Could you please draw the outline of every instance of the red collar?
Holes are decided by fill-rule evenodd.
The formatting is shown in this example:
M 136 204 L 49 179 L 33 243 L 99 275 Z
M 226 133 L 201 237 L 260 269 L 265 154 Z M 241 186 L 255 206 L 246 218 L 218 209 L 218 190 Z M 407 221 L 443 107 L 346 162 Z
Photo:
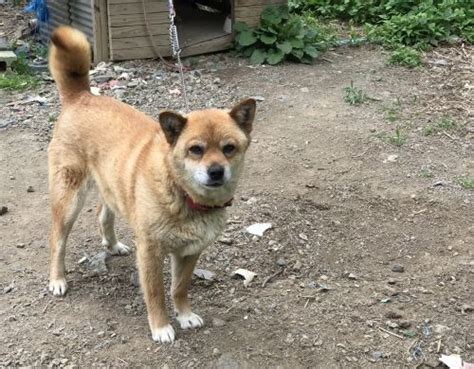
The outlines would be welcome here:
M 212 206 L 197 203 L 185 192 L 184 191 L 184 195 L 186 202 L 186 203 L 190 209 L 200 211 L 204 211 L 204 212 L 217 209 L 223 209 L 223 208 L 231 206 L 233 201 L 233 198 L 228 201 L 222 205 Z

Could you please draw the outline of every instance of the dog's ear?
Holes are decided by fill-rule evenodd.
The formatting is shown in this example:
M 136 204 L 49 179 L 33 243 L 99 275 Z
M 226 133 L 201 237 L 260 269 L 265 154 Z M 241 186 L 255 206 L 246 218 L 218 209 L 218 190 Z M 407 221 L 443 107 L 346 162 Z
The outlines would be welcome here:
M 181 115 L 175 112 L 171 111 L 165 111 L 159 114 L 159 119 L 160 125 L 164 133 L 167 140 L 170 145 L 174 145 L 185 126 L 187 121 L 187 119 Z
M 237 123 L 239 126 L 247 135 L 251 133 L 253 121 L 255 116 L 256 108 L 256 101 L 253 99 L 246 99 L 238 104 L 231 110 L 230 115 Z

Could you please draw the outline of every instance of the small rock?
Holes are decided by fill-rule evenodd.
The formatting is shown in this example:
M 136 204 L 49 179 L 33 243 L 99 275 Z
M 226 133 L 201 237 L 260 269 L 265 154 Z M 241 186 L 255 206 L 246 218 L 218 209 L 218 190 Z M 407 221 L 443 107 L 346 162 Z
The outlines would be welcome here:
M 387 283 L 391 285 L 395 285 L 398 281 L 397 280 L 393 278 L 389 278 L 387 282 Z
M 19 243 L 15 246 L 18 248 L 23 249 L 25 247 L 25 243 Z
M 395 322 L 389 321 L 387 321 L 386 324 L 389 328 L 394 329 L 399 328 L 399 324 Z
M 6 206 L 1 206 L 0 209 L 0 216 L 6 214 L 8 211 L 8 207 Z
M 403 273 L 405 271 L 404 266 L 400 265 L 395 265 L 391 268 L 392 272 L 400 273 Z
M 314 289 L 318 287 L 318 286 L 317 282 L 313 281 L 312 281 L 308 283 L 308 288 Z
M 302 266 L 302 265 L 301 261 L 297 260 L 294 265 L 293 268 L 294 270 L 298 272 L 299 271 L 301 270 Z
M 222 327 L 227 323 L 224 320 L 216 317 L 215 316 L 212 320 L 212 325 L 215 327 Z
M 461 307 L 461 312 L 463 313 L 472 312 L 474 310 L 472 305 L 464 304 Z
M 107 82 L 113 79 L 114 77 L 114 75 L 110 74 L 105 74 L 103 75 L 95 75 L 93 78 L 93 80 L 100 84 L 103 83 Z
M 380 351 L 375 351 L 374 353 L 373 351 L 373 356 L 374 360 L 379 360 L 383 358 L 384 358 L 384 353 Z
M 300 233 L 299 236 L 299 238 L 305 241 L 308 241 L 308 237 L 303 233 Z
M 384 163 L 391 162 L 395 162 L 397 161 L 399 156 L 396 154 L 391 154 L 393 155 L 389 155 L 385 161 L 384 159 Z
M 433 328 L 433 332 L 436 334 L 442 334 L 450 330 L 450 328 L 444 325 L 439 324 L 435 324 L 432 328 Z
M 402 314 L 396 311 L 388 311 L 385 315 L 386 318 L 393 319 L 398 319 L 402 318 Z
M 438 187 L 443 186 L 446 184 L 442 181 L 438 181 L 434 183 L 433 182 L 433 187 Z
M 287 266 L 286 265 L 287 263 L 286 262 L 283 258 L 279 258 L 276 262 L 277 265 L 281 267 Z
M 110 256 L 110 254 L 106 251 L 101 251 L 91 258 L 89 259 L 87 264 L 86 265 L 93 273 L 94 274 L 106 274 L 108 271 L 107 264 L 106 264 Z
M 399 327 L 403 329 L 407 329 L 411 327 L 411 322 L 407 321 L 400 321 L 399 323 Z
M 359 278 L 353 273 L 349 273 L 347 276 L 348 279 L 352 280 L 356 280 Z
M 103 331 L 99 331 L 97 334 L 98 337 L 104 337 L 105 336 L 105 332 Z
M 29 187 L 28 185 L 27 192 L 31 193 L 36 191 L 34 189 L 33 186 L 30 185 Z
M 218 356 L 220 354 L 220 350 L 218 348 L 214 348 L 212 352 L 214 356 Z
M 262 96 L 253 96 L 253 99 L 257 100 L 255 101 L 261 102 L 265 101 L 265 98 Z
M 11 285 L 4 287 L 3 291 L 5 295 L 7 293 L 8 293 L 12 291 L 14 287 L 13 285 Z
M 78 262 L 79 265 L 80 263 L 80 265 L 86 262 L 88 259 L 87 257 L 85 257 L 81 258 Z
M 326 281 L 330 278 L 329 277 L 325 275 L 322 275 L 318 278 L 321 280 Z
M 233 244 L 233 240 L 232 239 L 223 237 L 223 238 L 220 239 L 219 242 L 226 245 L 231 245 Z
M 305 87 L 303 87 L 299 90 L 304 93 L 308 93 L 309 92 L 309 88 Z

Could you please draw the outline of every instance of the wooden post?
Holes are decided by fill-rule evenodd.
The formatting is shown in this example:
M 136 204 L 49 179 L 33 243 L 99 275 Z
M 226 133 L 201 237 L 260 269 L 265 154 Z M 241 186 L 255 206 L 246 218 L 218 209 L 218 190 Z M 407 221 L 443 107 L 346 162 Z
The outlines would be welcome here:
M 95 65 L 102 61 L 109 61 L 109 40 L 107 18 L 107 0 L 91 0 L 93 12 L 93 30 L 94 40 L 93 45 L 94 59 L 93 61 Z

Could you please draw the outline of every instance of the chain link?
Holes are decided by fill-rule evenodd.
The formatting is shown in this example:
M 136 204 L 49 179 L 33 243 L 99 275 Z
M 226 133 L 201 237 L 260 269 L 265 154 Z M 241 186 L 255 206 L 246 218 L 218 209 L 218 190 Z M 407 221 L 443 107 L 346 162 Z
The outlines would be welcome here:
M 188 104 L 186 88 L 184 76 L 183 67 L 180 56 L 181 50 L 179 43 L 179 40 L 177 28 L 175 24 L 175 17 L 176 15 L 173 4 L 173 0 L 169 0 L 169 12 L 170 26 L 169 30 L 170 42 L 173 56 L 176 60 L 178 65 L 180 76 L 182 94 L 185 105 L 186 112 L 189 112 L 189 106 Z

